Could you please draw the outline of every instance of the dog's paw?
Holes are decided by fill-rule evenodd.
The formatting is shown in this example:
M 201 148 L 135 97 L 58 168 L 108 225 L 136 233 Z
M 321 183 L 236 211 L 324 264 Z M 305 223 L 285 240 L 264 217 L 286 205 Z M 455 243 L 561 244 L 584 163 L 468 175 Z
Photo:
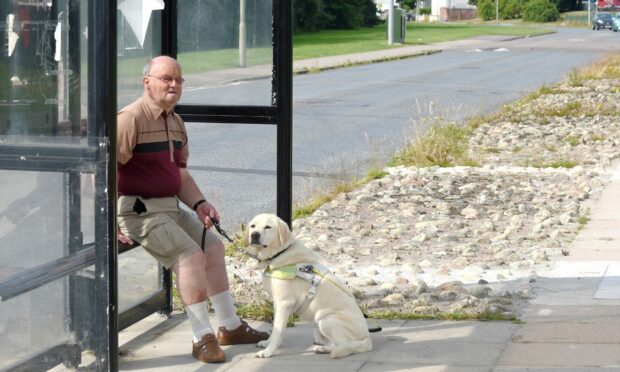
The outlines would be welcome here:
M 255 357 L 260 358 L 268 358 L 272 356 L 273 354 L 274 353 L 270 350 L 266 349 L 260 351 L 255 354 Z
M 326 354 L 331 353 L 331 348 L 328 347 L 323 345 L 318 345 L 312 348 L 313 351 L 318 354 Z
M 257 347 L 263 348 L 267 348 L 269 345 L 269 339 L 265 340 L 262 340 L 257 343 Z

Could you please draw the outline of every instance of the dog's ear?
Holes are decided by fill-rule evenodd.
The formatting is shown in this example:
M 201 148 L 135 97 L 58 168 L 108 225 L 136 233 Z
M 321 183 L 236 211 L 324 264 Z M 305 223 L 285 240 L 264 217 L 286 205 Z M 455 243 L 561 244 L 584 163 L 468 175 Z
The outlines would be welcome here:
M 285 246 L 288 242 L 291 237 L 291 232 L 287 223 L 281 219 L 279 218 L 277 219 L 278 225 L 278 230 L 280 242 L 281 246 Z
M 251 245 L 250 232 L 250 226 L 252 225 L 253 221 L 252 219 L 251 221 L 249 221 L 245 227 L 245 237 L 244 235 L 246 245 L 249 246 Z

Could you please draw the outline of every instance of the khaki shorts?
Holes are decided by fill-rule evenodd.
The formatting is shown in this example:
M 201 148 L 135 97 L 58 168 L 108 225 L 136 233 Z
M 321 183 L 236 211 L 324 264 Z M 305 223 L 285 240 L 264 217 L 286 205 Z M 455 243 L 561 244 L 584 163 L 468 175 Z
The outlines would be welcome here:
M 167 268 L 200 250 L 203 230 L 204 226 L 195 215 L 179 207 L 179 200 L 173 197 L 144 199 L 133 196 L 121 196 L 118 200 L 118 224 L 121 232 L 127 235 L 140 244 L 147 251 Z M 212 231 L 207 231 L 205 238 L 205 250 L 214 244 L 222 242 Z M 147 211 L 139 214 L 132 210 L 137 198 L 144 204 Z

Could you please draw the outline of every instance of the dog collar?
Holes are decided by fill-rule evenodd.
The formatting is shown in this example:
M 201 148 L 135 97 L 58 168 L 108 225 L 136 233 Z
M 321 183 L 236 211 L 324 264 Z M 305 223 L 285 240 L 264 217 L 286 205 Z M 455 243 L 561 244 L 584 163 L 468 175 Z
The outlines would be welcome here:
M 292 245 L 292 244 L 283 250 L 279 252 L 273 256 L 267 259 L 261 260 L 258 261 L 260 262 L 267 262 L 271 261 L 281 255 L 289 249 Z

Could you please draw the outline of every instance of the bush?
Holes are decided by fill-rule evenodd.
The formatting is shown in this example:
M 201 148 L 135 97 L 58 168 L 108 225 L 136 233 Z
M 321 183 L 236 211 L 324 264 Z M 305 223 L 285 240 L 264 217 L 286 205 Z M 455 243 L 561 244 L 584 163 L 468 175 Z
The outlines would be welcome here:
M 501 9 L 500 10 L 500 17 L 503 19 L 516 19 L 521 17 L 522 7 L 523 9 L 524 1 L 522 0 L 509 0 L 500 2 Z
M 370 27 L 379 23 L 376 5 L 373 0 L 341 0 L 337 1 L 323 0 L 294 0 L 294 31 L 308 31 L 312 32 L 324 29 L 353 29 L 361 27 Z
M 420 8 L 420 15 L 430 15 L 432 13 L 432 9 L 429 7 L 425 8 Z
M 294 0 L 294 31 L 309 31 L 311 32 L 318 31 L 324 28 L 331 18 L 325 11 L 323 0 Z
M 556 21 L 559 17 L 559 12 L 556 6 L 548 0 L 531 0 L 527 2 L 523 8 L 523 20 L 533 22 L 551 22 Z
M 484 20 L 491 20 L 496 18 L 496 6 L 494 0 L 478 0 L 477 5 L 478 17 Z

